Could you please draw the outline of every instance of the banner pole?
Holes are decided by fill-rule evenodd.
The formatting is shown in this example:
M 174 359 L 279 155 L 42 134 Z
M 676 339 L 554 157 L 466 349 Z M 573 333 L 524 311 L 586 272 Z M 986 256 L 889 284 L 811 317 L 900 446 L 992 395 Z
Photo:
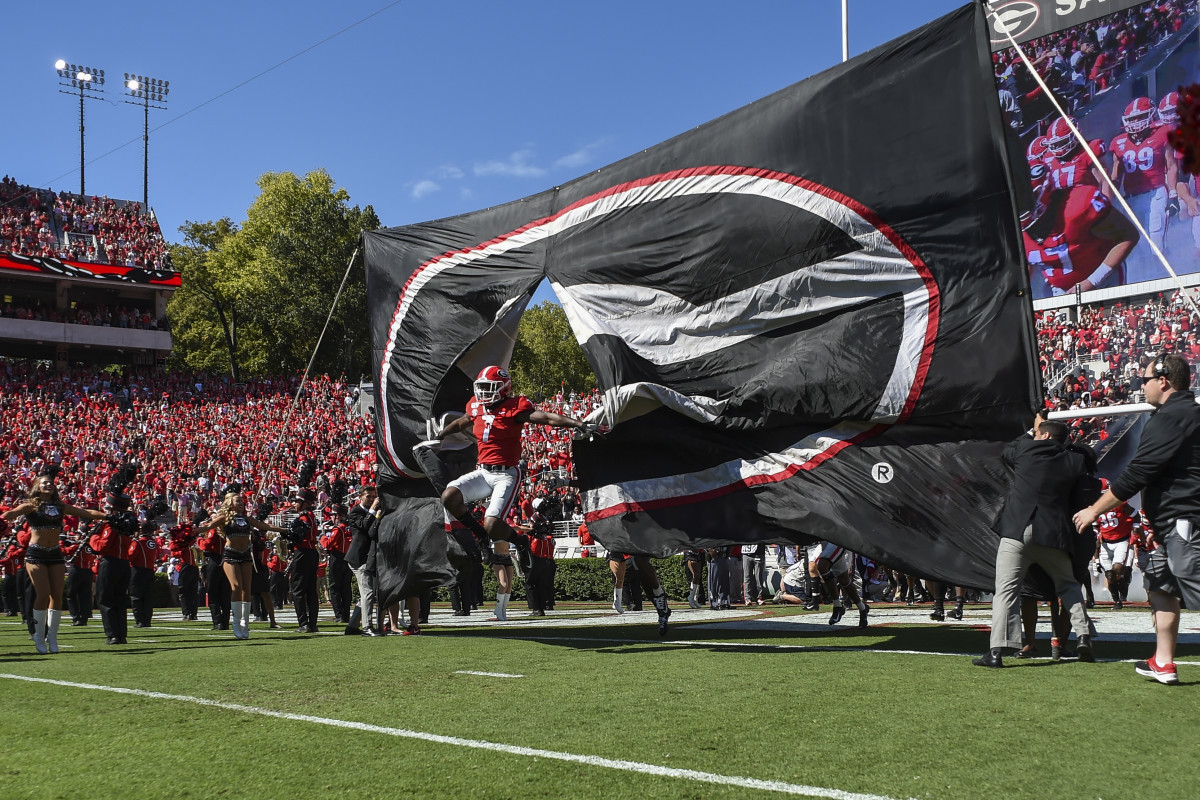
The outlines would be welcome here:
M 842 63 L 848 61 L 849 57 L 849 38 L 848 15 L 848 0 L 841 0 L 842 26 Z

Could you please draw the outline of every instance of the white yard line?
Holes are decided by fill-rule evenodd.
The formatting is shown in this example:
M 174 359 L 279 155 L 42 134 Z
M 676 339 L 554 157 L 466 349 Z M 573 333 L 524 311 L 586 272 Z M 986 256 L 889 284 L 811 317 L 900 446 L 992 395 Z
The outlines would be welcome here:
M 467 670 L 457 670 L 455 674 L 471 675 L 478 676 L 502 678 L 523 678 L 526 676 L 522 674 L 514 674 L 490 672 Z
M 181 695 L 0 673 L 0 679 L 5 679 L 193 704 L 249 714 L 347 729 L 513 755 L 562 761 L 603 768 L 711 784 L 725 785 L 808 797 L 829 798 L 833 800 L 895 800 L 889 796 L 859 793 L 821 787 L 667 767 L 647 763 L 517 746 L 375 725 L 366 723 L 284 712 L 264 708 Z

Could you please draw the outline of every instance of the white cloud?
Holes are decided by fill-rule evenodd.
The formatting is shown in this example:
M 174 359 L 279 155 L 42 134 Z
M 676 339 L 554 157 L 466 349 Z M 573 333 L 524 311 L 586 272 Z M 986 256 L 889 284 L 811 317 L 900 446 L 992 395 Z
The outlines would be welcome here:
M 487 176 L 494 175 L 526 178 L 531 177 L 540 177 L 546 173 L 545 169 L 529 162 L 534 151 L 527 149 L 514 152 L 504 161 L 495 160 L 474 164 L 474 172 L 475 176 Z
M 608 139 L 600 139 L 583 146 L 573 152 L 561 157 L 554 162 L 554 167 L 564 169 L 577 169 L 588 165 L 595 159 L 594 151 L 607 143 Z
M 433 174 L 435 178 L 445 180 L 456 180 L 464 177 L 464 173 L 462 169 L 452 164 L 449 164 L 441 166 L 434 170 Z
M 421 180 L 414 185 L 411 193 L 413 198 L 419 199 L 440 190 L 441 186 L 433 180 Z

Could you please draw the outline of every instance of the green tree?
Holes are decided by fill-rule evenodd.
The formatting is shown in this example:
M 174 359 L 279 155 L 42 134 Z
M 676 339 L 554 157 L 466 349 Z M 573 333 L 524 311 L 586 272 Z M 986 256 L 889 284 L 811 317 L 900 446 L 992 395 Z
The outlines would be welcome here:
M 560 305 L 548 300 L 525 310 L 521 320 L 509 369 L 516 391 L 540 399 L 557 393 L 561 386 L 570 391 L 585 392 L 596 386 L 596 378 L 568 323 L 565 312 Z
M 235 297 L 223 290 L 219 250 L 224 241 L 237 233 L 237 226 L 227 217 L 214 222 L 186 222 L 179 230 L 184 236 L 184 244 L 171 247 L 175 266 L 181 274 L 181 286 L 173 295 L 168 306 L 168 315 L 171 321 L 173 344 L 172 359 L 176 367 L 222 372 L 228 371 L 235 380 L 240 380 L 238 349 L 241 314 Z
M 233 376 L 287 373 L 306 367 L 362 230 L 378 229 L 380 223 L 372 207 L 348 206 L 349 194 L 322 169 L 300 177 L 288 172 L 263 174 L 258 181 L 260 192 L 242 224 L 189 223 L 182 228 L 186 243 L 173 249 L 173 257 L 184 260 L 203 286 L 181 295 L 178 291 L 169 308 L 173 326 L 187 330 L 176 344 L 182 351 L 178 358 L 191 368 L 227 368 Z M 344 370 L 354 377 L 369 369 L 369 335 L 366 322 L 365 274 L 358 264 L 350 274 L 314 363 L 314 370 L 336 373 Z

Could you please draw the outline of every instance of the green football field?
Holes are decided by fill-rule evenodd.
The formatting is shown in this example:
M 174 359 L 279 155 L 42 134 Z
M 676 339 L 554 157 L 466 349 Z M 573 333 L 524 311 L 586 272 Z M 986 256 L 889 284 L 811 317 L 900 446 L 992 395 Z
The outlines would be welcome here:
M 0 798 L 50 797 L 303 798 L 314 797 L 647 798 L 761 798 L 791 796 L 846 798 L 1160 798 L 1196 796 L 1200 727 L 1200 615 L 1186 615 L 1179 657 L 1181 686 L 1163 686 L 1134 675 L 1131 661 L 1152 653 L 1146 610 L 1097 611 L 1099 663 L 1018 661 L 1000 672 L 971 666 L 969 657 L 986 648 L 987 607 L 972 608 L 963 624 L 930 624 L 925 610 L 879 605 L 871 629 L 826 625 L 827 614 L 772 607 L 743 613 L 676 610 L 667 639 L 659 639 L 651 612 L 618 617 L 594 604 L 562 604 L 551 618 L 485 624 L 480 615 L 454 627 L 441 607 L 422 637 L 346 638 L 332 622 L 312 637 L 254 628 L 251 640 L 241 643 L 200 623 L 167 622 L 131 632 L 127 647 L 105 647 L 98 619 L 85 628 L 63 628 L 60 655 L 39 657 L 17 621 L 0 617 L 0 742 Z

